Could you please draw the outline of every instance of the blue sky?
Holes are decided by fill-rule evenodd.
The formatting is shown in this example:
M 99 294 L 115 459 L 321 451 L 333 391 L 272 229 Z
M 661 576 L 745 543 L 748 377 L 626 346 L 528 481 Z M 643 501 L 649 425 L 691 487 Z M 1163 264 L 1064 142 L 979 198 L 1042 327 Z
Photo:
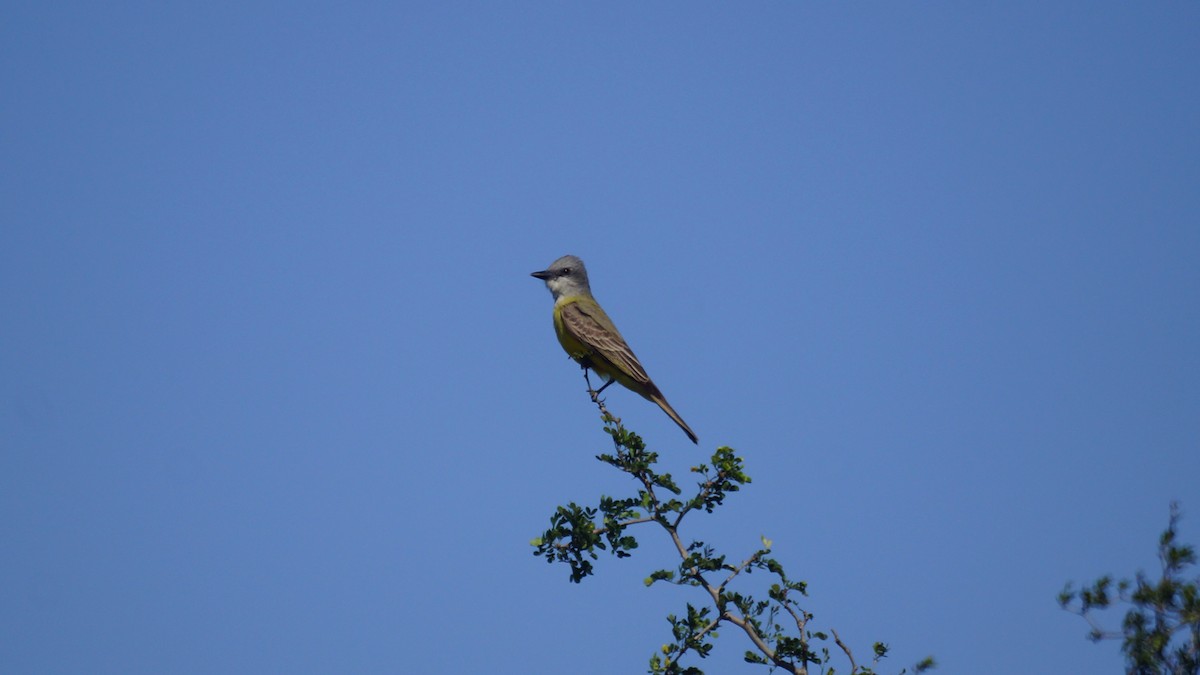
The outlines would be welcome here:
M 608 404 L 680 474 L 719 444 L 738 449 L 755 483 L 684 532 L 742 556 L 768 535 L 789 572 L 811 584 L 810 610 L 864 654 L 875 639 L 891 644 L 890 673 L 932 652 L 947 673 L 1118 672 L 1117 647 L 1086 642 L 1084 623 L 1055 606 L 1063 582 L 1155 569 L 1154 546 L 1173 498 L 1184 503 L 1183 539 L 1200 543 L 1200 6 L 1195 3 L 862 3 L 843 4 L 552 3 L 24 3 L 7 7 L 0 40 L 0 622 L 0 670 L 9 673 L 417 672 L 638 673 L 670 633 L 664 616 L 700 599 L 685 589 L 640 584 L 670 553 L 649 530 L 632 560 L 605 560 L 582 586 L 530 554 L 555 505 L 634 489 L 592 456 L 608 448 L 578 373 L 553 340 L 548 292 L 527 274 L 570 252 L 587 260 L 596 292 L 667 396 L 702 439 L 698 450 L 650 403 L 613 389 Z M 740 661 L 747 643 L 728 630 L 705 666 L 710 673 L 763 672 Z

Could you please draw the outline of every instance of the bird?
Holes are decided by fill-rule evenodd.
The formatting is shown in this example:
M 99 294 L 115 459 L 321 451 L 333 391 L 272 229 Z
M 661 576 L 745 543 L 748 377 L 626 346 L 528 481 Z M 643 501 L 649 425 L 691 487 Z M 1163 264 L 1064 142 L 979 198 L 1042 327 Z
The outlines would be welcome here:
M 554 298 L 553 320 L 558 341 L 569 356 L 584 368 L 592 370 L 607 381 L 596 393 L 602 391 L 615 381 L 657 405 L 679 426 L 693 443 L 698 444 L 698 437 L 668 402 L 649 376 L 612 321 L 592 295 L 586 269 L 582 260 L 574 255 L 566 255 L 554 261 L 547 269 L 531 273 L 533 277 L 543 280 Z

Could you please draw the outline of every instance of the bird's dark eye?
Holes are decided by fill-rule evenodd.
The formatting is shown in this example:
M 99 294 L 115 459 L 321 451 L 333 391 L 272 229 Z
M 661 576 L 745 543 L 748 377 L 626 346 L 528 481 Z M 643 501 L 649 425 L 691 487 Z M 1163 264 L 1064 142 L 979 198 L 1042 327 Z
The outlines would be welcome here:
M 560 276 L 565 276 L 570 274 L 572 270 L 570 267 L 562 268 L 560 272 Z

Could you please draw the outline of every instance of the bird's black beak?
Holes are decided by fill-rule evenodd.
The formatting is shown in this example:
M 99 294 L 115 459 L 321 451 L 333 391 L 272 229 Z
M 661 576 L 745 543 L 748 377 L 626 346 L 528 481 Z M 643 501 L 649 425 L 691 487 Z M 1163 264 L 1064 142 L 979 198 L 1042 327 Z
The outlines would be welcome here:
M 552 277 L 552 272 L 548 270 L 544 270 L 531 273 L 531 276 L 542 280 L 546 280 Z

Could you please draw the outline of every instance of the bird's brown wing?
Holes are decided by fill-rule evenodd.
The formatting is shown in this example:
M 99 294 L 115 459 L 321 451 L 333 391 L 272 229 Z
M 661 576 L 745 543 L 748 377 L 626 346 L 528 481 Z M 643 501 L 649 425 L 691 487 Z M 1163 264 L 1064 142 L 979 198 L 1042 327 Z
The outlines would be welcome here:
M 641 364 L 605 312 L 593 301 L 592 303 L 574 302 L 563 307 L 561 311 L 561 319 L 566 330 L 595 355 L 608 362 L 618 371 L 634 382 L 654 388 L 652 382 Z

